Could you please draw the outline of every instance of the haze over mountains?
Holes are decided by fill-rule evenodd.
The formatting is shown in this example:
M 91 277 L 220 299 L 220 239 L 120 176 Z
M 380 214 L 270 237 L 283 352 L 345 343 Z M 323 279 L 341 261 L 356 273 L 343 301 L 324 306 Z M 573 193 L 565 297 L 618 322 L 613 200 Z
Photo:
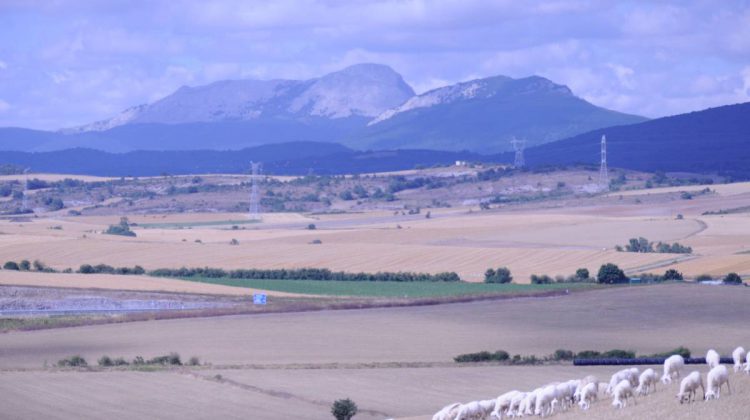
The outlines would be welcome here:
M 21 129 L 0 129 L 0 150 L 45 151 L 84 147 L 113 152 L 140 150 L 193 150 L 204 149 L 225 150 L 292 141 L 316 141 L 337 142 L 356 149 L 412 149 L 417 148 L 492 153 L 508 150 L 513 136 L 525 138 L 529 145 L 546 143 L 598 128 L 644 121 L 645 118 L 616 112 L 597 107 L 576 96 L 566 87 L 537 76 L 520 79 L 499 76 L 456 84 L 417 95 L 401 76 L 388 66 L 376 64 L 359 64 L 310 80 L 227 80 L 196 87 L 182 87 L 172 94 L 151 104 L 137 105 L 112 118 L 77 127 L 63 129 L 56 133 Z

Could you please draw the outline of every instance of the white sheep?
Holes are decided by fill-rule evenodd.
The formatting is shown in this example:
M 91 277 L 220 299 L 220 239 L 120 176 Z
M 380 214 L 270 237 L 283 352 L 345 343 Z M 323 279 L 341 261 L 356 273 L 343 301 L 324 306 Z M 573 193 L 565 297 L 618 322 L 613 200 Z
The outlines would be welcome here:
M 484 417 L 484 410 L 479 401 L 473 401 L 468 403 L 462 404 L 458 407 L 458 411 L 455 417 L 455 420 L 480 419 Z
M 458 407 L 461 406 L 461 403 L 454 403 L 444 407 L 439 411 L 433 415 L 432 420 L 452 420 L 457 415 Z
M 515 417 L 519 415 L 524 415 L 520 411 L 522 402 L 526 399 L 527 393 L 525 392 L 520 392 L 512 397 L 506 413 L 510 417 Z
M 580 380 L 570 380 L 565 382 L 557 384 L 556 387 L 557 399 L 561 409 L 566 411 L 574 402 L 574 394 L 577 387 L 580 383 Z
M 706 364 L 710 367 L 708 368 L 713 368 L 719 365 L 720 363 L 720 355 L 713 349 L 709 349 L 706 355 Z
M 707 376 L 707 390 L 704 394 L 704 399 L 707 400 L 714 398 L 715 400 L 720 398 L 721 385 L 726 384 L 728 392 L 731 394 L 731 390 L 729 380 L 728 369 L 723 365 L 718 365 L 710 370 Z
M 490 415 L 491 417 L 499 420 L 502 419 L 502 415 L 507 411 L 514 397 L 522 393 L 519 391 L 513 390 L 499 396 L 495 401 L 494 407 Z
M 537 397 L 542 391 L 544 387 L 540 387 L 526 394 L 524 399 L 519 406 L 518 415 L 533 415 L 536 404 Z
M 749 351 L 746 355 L 745 372 L 748 374 L 750 374 L 750 353 Z
M 579 396 L 579 406 L 584 410 L 588 410 L 592 402 L 598 399 L 598 382 L 589 382 L 580 389 Z
M 665 384 L 670 384 L 675 377 L 679 378 L 681 374 L 681 370 L 685 363 L 684 358 L 680 355 L 673 355 L 664 360 L 664 366 L 663 375 L 660 380 Z
M 594 383 L 598 392 L 599 381 L 597 377 L 592 375 L 589 375 L 580 380 L 578 385 L 574 394 L 574 401 L 580 401 L 582 392 L 584 387 L 590 383 Z
M 639 377 L 639 372 L 638 368 L 629 368 L 623 369 L 613 374 L 611 378 L 608 386 L 606 392 L 608 394 L 612 394 L 616 385 L 620 382 L 625 379 L 631 383 L 631 387 L 637 386 Z
M 698 386 L 703 390 L 705 399 L 705 390 L 700 372 L 694 371 L 681 380 L 680 387 L 679 393 L 676 396 L 681 404 L 687 400 L 688 403 L 695 400 L 695 396 Z
M 537 395 L 536 400 L 536 406 L 533 414 L 544 417 L 553 413 L 555 404 L 557 400 L 557 396 L 556 385 L 548 385 Z
M 656 384 L 658 381 L 658 377 L 656 373 L 653 369 L 649 368 L 641 373 L 639 377 L 639 383 L 636 389 L 636 393 L 640 395 L 645 395 L 649 394 L 652 386 L 655 393 L 656 389 Z
M 628 397 L 632 397 L 634 404 L 638 405 L 637 404 L 631 383 L 628 379 L 623 379 L 614 387 L 613 392 L 613 400 L 612 405 L 618 408 L 622 408 L 627 405 Z
M 741 346 L 735 349 L 732 354 L 734 365 L 734 372 L 738 372 L 742 370 L 743 364 L 742 360 L 747 357 L 747 353 L 744 348 Z

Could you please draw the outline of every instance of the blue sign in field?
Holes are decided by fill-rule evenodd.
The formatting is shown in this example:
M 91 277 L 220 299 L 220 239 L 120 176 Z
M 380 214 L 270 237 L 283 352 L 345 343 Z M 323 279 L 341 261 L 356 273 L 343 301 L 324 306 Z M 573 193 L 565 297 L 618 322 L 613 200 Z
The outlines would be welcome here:
M 267 295 L 265 294 L 253 294 L 253 304 L 260 305 L 266 305 L 267 301 Z

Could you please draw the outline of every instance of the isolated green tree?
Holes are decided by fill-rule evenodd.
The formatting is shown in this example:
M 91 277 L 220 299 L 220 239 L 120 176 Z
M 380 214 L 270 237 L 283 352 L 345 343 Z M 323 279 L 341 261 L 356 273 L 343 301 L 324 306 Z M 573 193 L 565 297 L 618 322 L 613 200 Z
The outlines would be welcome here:
M 358 409 L 356 404 L 348 398 L 335 401 L 331 408 L 331 412 L 337 420 L 349 420 L 356 415 Z
M 737 273 L 731 272 L 723 279 L 723 283 L 726 284 L 737 285 L 742 284 L 742 280 L 740 276 Z
M 604 284 L 613 284 L 624 283 L 629 280 L 622 270 L 616 265 L 611 263 L 608 263 L 601 266 L 598 272 L 597 277 L 597 282 Z
M 488 269 L 485 273 L 485 283 L 508 283 L 512 282 L 513 278 L 509 269 L 505 267 L 501 267 L 495 270 L 493 269 Z M 488 274 L 492 274 L 493 275 L 488 277 Z
M 580 268 L 576 270 L 575 277 L 579 279 L 580 280 L 586 280 L 590 278 L 590 273 L 588 269 L 586 268 Z

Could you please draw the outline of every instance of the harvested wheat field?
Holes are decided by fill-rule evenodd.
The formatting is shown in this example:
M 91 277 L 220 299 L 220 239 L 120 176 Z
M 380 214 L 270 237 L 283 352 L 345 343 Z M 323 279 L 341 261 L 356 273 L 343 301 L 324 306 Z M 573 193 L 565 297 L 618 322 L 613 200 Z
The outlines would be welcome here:
M 586 208 L 576 213 L 572 210 L 478 212 L 463 208 L 436 210 L 430 220 L 421 215 L 403 216 L 383 212 L 331 215 L 276 214 L 264 216 L 263 222 L 253 223 L 243 214 L 188 214 L 131 216 L 135 238 L 102 234 L 109 224 L 116 224 L 120 218 L 111 216 L 36 218 L 0 221 L 0 261 L 28 259 L 38 259 L 56 269 L 75 268 L 82 264 L 141 265 L 147 269 L 189 266 L 208 266 L 226 268 L 291 268 L 314 267 L 356 272 L 395 271 L 441 272 L 454 271 L 467 281 L 481 281 L 487 267 L 508 266 L 519 284 L 528 282 L 530 274 L 569 275 L 582 266 L 594 273 L 603 263 L 614 262 L 631 274 L 662 271 L 677 266 L 687 277 L 703 274 L 723 275 L 731 271 L 746 275 L 750 273 L 750 254 L 746 254 L 750 237 L 748 214 L 706 216 L 687 213 L 678 221 L 672 208 L 665 215 L 639 214 L 640 209 L 659 209 L 660 203 L 644 207 L 622 204 L 614 207 Z M 615 252 L 614 247 L 641 235 L 652 241 L 677 242 L 694 248 L 693 255 Z M 700 202 L 703 209 L 709 200 L 723 200 L 717 195 Z
M 551 381 L 581 377 L 591 373 L 607 378 L 614 368 L 561 365 L 531 366 L 466 366 L 454 364 L 451 358 L 462 353 L 501 349 L 517 354 L 545 356 L 560 347 L 573 350 L 623 348 L 647 355 L 684 345 L 698 355 L 713 347 L 726 356 L 738 344 L 750 345 L 745 317 L 727 317 L 730 313 L 741 314 L 750 304 L 750 290 L 744 287 L 685 285 L 671 285 L 623 287 L 583 292 L 555 298 L 536 298 L 399 308 L 331 311 L 155 321 L 0 334 L 0 391 L 12 401 L 8 409 L 11 417 L 32 418 L 55 413 L 57 418 L 126 418 L 133 403 L 161 418 L 176 418 L 189 412 L 196 418 L 248 416 L 248 410 L 264 409 L 261 419 L 288 419 L 290 411 L 307 419 L 329 419 L 328 407 L 336 398 L 353 397 L 363 411 L 357 418 L 424 417 L 450 402 L 492 397 L 511 389 L 529 389 Z M 672 399 L 677 385 L 659 386 L 659 394 L 639 399 L 639 405 L 616 412 L 606 401 L 595 404 L 586 417 L 607 419 L 614 415 L 663 413 L 665 418 L 731 418 L 746 407 L 750 377 L 733 375 L 734 394 L 709 403 L 681 406 Z M 209 365 L 143 373 L 125 369 L 94 372 L 44 368 L 69 355 L 80 354 L 92 364 L 103 355 L 146 358 L 176 350 L 184 357 L 196 356 Z

